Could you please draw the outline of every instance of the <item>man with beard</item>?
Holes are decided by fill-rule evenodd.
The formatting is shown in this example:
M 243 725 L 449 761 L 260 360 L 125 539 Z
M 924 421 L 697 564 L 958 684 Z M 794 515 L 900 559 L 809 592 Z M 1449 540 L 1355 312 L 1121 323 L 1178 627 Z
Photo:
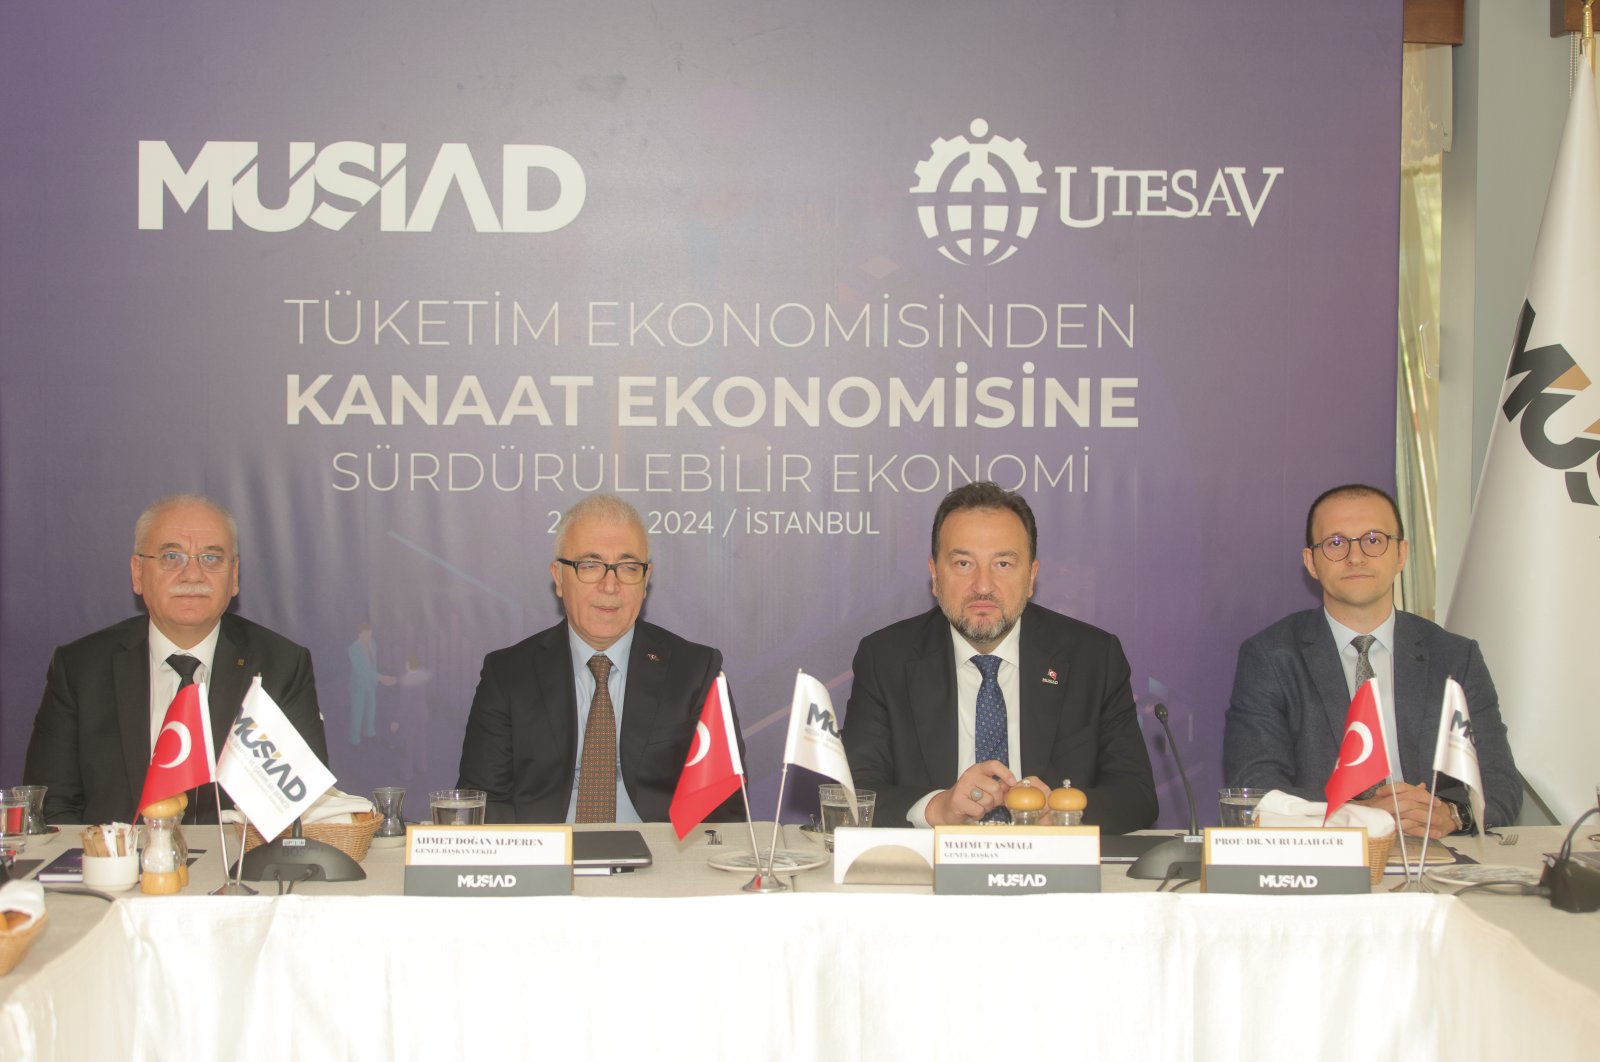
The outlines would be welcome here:
M 934 518 L 929 573 L 938 607 L 864 637 L 854 659 L 854 681 L 843 725 L 843 739 L 856 785 L 877 791 L 876 825 L 934 826 L 1004 818 L 1005 793 L 1015 785 L 1030 784 L 1046 791 L 1068 778 L 1089 797 L 1084 821 L 1112 834 L 1150 827 L 1157 815 L 1157 797 L 1130 687 L 1130 668 L 1116 636 L 1030 602 L 1038 569 L 1036 520 L 1024 498 L 987 481 L 958 487 L 944 498 Z
M 24 783 L 46 785 L 45 813 L 51 823 L 93 824 L 133 821 L 152 752 L 169 706 L 181 684 L 207 683 L 214 752 L 219 752 L 254 676 L 261 676 L 264 688 L 321 760 L 328 758 L 309 651 L 267 629 L 226 611 L 239 590 L 238 532 L 234 516 L 214 501 L 196 494 L 179 494 L 152 503 L 136 521 L 130 566 L 132 590 L 144 603 L 145 612 L 56 649 L 24 762 Z M 191 798 L 188 821 L 215 822 L 215 805 L 208 793 L 203 801 Z

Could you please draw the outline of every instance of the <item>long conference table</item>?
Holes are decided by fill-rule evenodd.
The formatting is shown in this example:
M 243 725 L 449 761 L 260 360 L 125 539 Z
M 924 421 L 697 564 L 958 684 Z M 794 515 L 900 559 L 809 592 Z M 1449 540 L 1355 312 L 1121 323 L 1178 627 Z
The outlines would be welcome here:
M 174 897 L 49 895 L 50 922 L 18 969 L 0 980 L 0 1059 L 442 1059 L 446 1058 L 1033 1059 L 1595 1058 L 1600 1055 L 1600 914 L 1565 914 L 1538 897 L 1390 892 L 1388 881 L 1366 896 L 1269 897 L 1163 892 L 1106 864 L 1100 895 L 936 896 L 928 886 L 835 886 L 830 865 L 791 875 L 786 893 L 743 893 L 749 875 L 714 869 L 705 832 L 678 843 L 667 825 L 644 826 L 655 865 L 632 874 L 577 878 L 572 896 L 506 899 L 404 897 L 402 848 L 372 848 L 362 883 L 301 883 L 290 895 L 207 896 L 223 878 L 215 828 L 190 830 L 190 846 L 206 849 L 185 892 Z M 1515 846 L 1453 838 L 1450 843 L 1481 862 L 1532 867 L 1561 840 L 1557 828 L 1522 828 Z M 25 856 L 45 859 L 75 843 L 75 829 L 31 841 Z M 814 849 L 813 834 L 786 825 L 779 847 Z M 749 845 L 744 827 L 721 827 L 724 845 Z

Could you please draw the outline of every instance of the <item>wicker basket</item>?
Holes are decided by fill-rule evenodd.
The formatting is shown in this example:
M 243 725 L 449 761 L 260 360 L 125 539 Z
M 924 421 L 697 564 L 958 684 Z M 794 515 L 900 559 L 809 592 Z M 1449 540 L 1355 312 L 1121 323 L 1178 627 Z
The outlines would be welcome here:
M 304 825 L 303 832 L 305 837 L 332 845 L 359 862 L 363 861 L 367 853 L 372 839 L 382 821 L 382 816 L 373 810 L 353 816 L 354 821 L 348 824 L 332 823 L 315 823 Z M 263 843 L 262 837 L 253 824 L 247 828 L 245 848 L 247 852 Z M 289 834 L 287 829 L 280 837 Z
M 0 928 L 0 976 L 10 972 L 22 961 L 35 937 L 42 931 L 48 918 L 48 911 L 42 913 L 27 926 L 17 930 L 8 931 Z
M 1395 835 L 1391 834 L 1381 837 L 1374 838 L 1368 835 L 1368 864 L 1371 871 L 1371 884 L 1375 886 L 1381 883 L 1384 879 L 1386 866 L 1394 845 Z

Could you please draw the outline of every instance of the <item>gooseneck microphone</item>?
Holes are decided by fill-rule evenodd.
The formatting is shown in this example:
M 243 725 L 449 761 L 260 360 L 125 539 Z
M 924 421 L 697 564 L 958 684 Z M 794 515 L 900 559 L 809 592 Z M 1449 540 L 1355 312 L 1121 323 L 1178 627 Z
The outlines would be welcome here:
M 1168 710 L 1164 704 L 1159 703 L 1154 706 L 1154 713 L 1165 733 L 1183 784 L 1189 811 L 1189 830 L 1187 835 L 1175 837 L 1162 842 L 1140 856 L 1128 867 L 1127 876 L 1135 879 L 1167 881 L 1197 880 L 1201 875 L 1203 837 L 1199 831 L 1196 808 L 1191 787 L 1168 722 Z
M 1189 814 L 1189 825 L 1188 836 L 1193 837 L 1201 836 L 1197 818 L 1197 810 L 1189 780 L 1181 760 L 1175 740 L 1169 724 L 1169 712 L 1164 703 L 1157 703 L 1154 708 L 1154 715 L 1160 723 L 1165 733 L 1184 788 Z

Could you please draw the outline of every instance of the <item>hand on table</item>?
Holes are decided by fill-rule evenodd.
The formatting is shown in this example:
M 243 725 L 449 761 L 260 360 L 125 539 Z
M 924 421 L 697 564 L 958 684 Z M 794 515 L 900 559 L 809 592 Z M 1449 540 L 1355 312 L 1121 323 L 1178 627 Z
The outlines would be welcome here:
M 990 760 L 972 766 L 965 770 L 951 787 L 935 796 L 926 806 L 925 815 L 930 825 L 963 825 L 979 820 L 995 808 L 1004 806 L 1006 793 L 1017 784 L 1031 784 L 1048 796 L 1049 788 L 1036 778 L 1019 781 L 1006 765 L 997 760 Z
M 1399 806 L 1398 827 L 1405 836 L 1420 837 L 1425 833 L 1433 840 L 1438 840 L 1454 831 L 1455 822 L 1450 809 L 1444 801 L 1437 800 L 1424 785 L 1414 785 L 1403 782 L 1380 787 L 1371 799 L 1352 802 L 1394 814 L 1397 801 Z M 1431 807 L 1431 825 L 1429 818 Z

